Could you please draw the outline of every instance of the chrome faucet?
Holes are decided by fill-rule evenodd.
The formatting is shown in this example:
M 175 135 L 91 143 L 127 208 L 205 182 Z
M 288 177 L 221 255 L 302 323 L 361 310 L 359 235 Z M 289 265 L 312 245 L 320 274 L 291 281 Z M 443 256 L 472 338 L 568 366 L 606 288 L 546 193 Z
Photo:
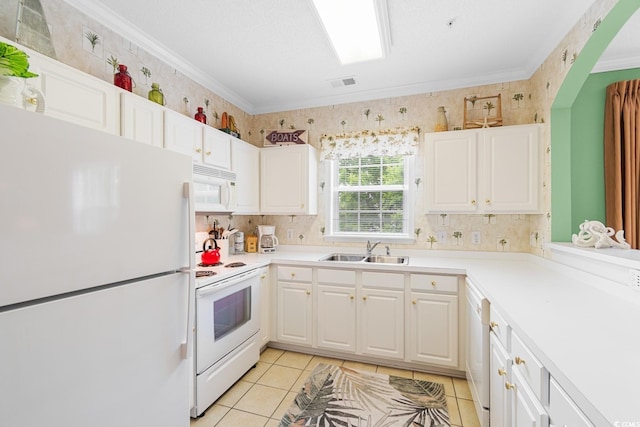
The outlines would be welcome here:
M 373 250 L 377 245 L 381 243 L 381 241 L 378 241 L 372 244 L 371 243 L 370 241 L 367 241 L 366 254 L 370 256 Z

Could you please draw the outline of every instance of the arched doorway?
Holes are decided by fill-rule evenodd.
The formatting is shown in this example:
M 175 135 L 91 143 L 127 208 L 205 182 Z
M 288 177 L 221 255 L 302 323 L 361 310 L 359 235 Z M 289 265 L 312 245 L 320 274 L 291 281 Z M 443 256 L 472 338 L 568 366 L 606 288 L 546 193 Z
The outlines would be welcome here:
M 551 240 L 559 242 L 570 241 L 572 233 L 577 233 L 579 224 L 587 218 L 575 218 L 573 211 L 575 200 L 572 190 L 573 187 L 580 184 L 580 174 L 576 172 L 580 166 L 572 156 L 577 142 L 572 139 L 572 107 L 582 87 L 598 60 L 609 44 L 631 16 L 640 8 L 640 0 L 620 0 L 611 10 L 587 42 L 571 68 L 568 72 L 555 98 L 551 108 L 550 121 L 552 146 L 551 157 L 551 205 L 552 219 Z

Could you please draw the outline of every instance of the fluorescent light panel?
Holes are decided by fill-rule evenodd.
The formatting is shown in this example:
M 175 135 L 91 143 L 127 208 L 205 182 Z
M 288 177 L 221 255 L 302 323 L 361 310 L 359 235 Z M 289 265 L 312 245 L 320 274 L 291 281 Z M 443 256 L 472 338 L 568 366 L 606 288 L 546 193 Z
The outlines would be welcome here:
M 346 64 L 382 58 L 386 56 L 388 44 L 388 31 L 386 7 L 386 0 L 312 0 L 335 51 L 342 64 Z M 376 2 L 380 3 L 382 7 L 376 7 Z

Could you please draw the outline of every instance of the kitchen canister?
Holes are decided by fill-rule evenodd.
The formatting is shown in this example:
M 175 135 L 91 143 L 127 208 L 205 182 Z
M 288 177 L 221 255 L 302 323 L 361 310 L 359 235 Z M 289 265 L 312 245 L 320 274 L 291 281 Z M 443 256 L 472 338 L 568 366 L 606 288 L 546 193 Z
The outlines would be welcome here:
M 257 245 L 258 237 L 254 235 L 250 235 L 245 237 L 245 249 L 247 253 L 256 253 L 257 251 Z
M 244 243 L 244 233 L 242 232 L 237 232 L 233 235 L 234 239 L 234 248 L 233 252 L 236 254 L 243 253 L 245 252 Z

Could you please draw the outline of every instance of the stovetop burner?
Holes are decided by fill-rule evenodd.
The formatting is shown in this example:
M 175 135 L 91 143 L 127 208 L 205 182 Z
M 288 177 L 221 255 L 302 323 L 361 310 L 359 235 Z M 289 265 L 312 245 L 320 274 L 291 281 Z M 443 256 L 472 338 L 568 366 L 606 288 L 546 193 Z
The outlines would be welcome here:
M 244 262 L 231 262 L 233 263 L 226 264 L 225 267 L 231 268 L 242 267 L 246 265 Z
M 201 263 L 197 264 L 198 267 L 212 267 L 219 266 L 223 264 L 222 262 L 218 262 L 218 263 L 211 264 L 207 264 Z
M 196 271 L 195 276 L 197 278 L 203 277 L 207 277 L 212 276 L 217 274 L 216 272 L 212 271 Z

